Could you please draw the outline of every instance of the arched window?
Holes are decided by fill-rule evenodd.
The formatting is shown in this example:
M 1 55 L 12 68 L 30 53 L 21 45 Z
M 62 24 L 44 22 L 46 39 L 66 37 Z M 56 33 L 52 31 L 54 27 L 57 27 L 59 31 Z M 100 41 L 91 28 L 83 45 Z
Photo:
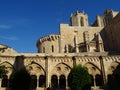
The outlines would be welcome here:
M 45 87 L 46 78 L 45 75 L 40 75 L 39 80 L 39 87 Z
M 36 75 L 32 75 L 31 78 L 31 89 L 36 89 L 37 85 L 37 76 Z
M 55 88 L 59 87 L 58 86 L 58 77 L 56 75 L 52 75 L 51 80 L 51 86 Z
M 97 86 L 102 86 L 103 82 L 103 80 L 102 75 L 97 74 L 95 77 L 96 85 Z
M 90 75 L 91 79 L 91 86 L 94 86 L 94 80 L 92 75 Z
M 59 81 L 59 87 L 62 88 L 66 88 L 66 79 L 64 75 L 61 75 Z
M 2 86 L 3 87 L 7 87 L 8 85 L 8 78 L 7 75 L 3 76 L 2 83 L 1 87 Z

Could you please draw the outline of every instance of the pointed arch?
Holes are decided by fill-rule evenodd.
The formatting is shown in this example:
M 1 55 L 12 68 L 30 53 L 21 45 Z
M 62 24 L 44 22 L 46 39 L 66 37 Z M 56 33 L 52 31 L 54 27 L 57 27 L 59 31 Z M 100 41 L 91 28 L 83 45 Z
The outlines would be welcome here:
M 10 62 L 6 61 L 5 61 L 1 63 L 0 64 L 1 65 L 7 64 L 10 65 L 13 69 L 13 66 Z
M 33 69 L 32 65 L 33 67 L 33 65 L 40 66 L 35 68 L 41 70 L 42 70 L 44 74 L 46 73 L 44 68 L 39 64 L 33 61 L 31 63 L 25 66 L 28 71 L 29 69 L 29 71 Z
M 62 64 L 70 68 L 71 70 L 71 67 L 65 63 L 61 62 L 63 63 L 58 63 L 55 67 L 61 64 Z
M 5 62 L 0 63 L 0 65 L 4 65 L 5 66 L 7 71 L 7 75 L 10 75 L 12 72 L 14 68 L 14 66 L 10 63 L 7 61 L 3 61 Z
M 108 66 L 107 73 L 108 75 L 112 75 L 114 70 L 116 70 L 116 69 L 120 64 L 120 62 L 114 61 L 115 62 L 110 62 L 112 63 Z
M 88 70 L 89 74 L 93 75 L 100 74 L 101 74 L 101 70 L 98 66 L 93 63 L 89 62 L 88 62 L 84 64 L 84 68 L 85 66 Z
M 88 62 L 84 64 L 85 67 L 86 64 L 90 64 L 96 68 L 100 71 L 101 71 L 100 68 L 96 67 L 98 66 L 96 65 L 95 64 L 91 62 Z

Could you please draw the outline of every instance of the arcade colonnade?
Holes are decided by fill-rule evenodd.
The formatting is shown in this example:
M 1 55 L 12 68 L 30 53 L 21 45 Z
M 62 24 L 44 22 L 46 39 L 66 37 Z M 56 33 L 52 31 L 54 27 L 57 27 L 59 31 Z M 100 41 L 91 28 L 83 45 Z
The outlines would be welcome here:
M 28 54 L 24 54 L 24 67 L 27 69 L 30 74 L 31 78 L 32 81 L 31 86 L 33 89 L 36 88 L 45 88 L 49 87 L 60 88 L 64 88 L 69 87 L 67 81 L 69 73 L 71 69 L 74 65 L 76 65 L 80 64 L 87 68 L 92 80 L 91 86 L 94 87 L 98 86 L 102 86 L 107 83 L 108 79 L 110 79 L 111 76 L 113 72 L 119 64 L 120 62 L 120 56 L 90 56 L 70 55 L 58 55 L 52 56 L 54 55 L 49 55 L 31 54 L 33 55 Z M 4 77 L 2 80 L 2 87 L 8 87 L 9 85 L 9 79 L 13 69 L 14 69 L 14 65 L 15 59 L 17 56 L 23 56 L 23 55 L 18 54 L 20 55 L 9 56 L 11 55 L 1 55 L 0 58 L 0 65 L 5 65 L 7 68 L 8 73 Z

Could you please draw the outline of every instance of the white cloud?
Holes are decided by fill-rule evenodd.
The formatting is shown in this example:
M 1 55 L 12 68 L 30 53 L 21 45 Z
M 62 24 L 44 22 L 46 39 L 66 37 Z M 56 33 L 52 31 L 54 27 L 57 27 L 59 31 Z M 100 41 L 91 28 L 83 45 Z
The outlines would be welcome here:
M 0 25 L 0 29 L 10 29 L 12 27 L 9 25 Z
M 13 36 L 7 36 L 9 37 L 5 36 L 0 36 L 1 39 L 10 40 L 8 41 L 13 41 L 18 40 L 18 38 Z

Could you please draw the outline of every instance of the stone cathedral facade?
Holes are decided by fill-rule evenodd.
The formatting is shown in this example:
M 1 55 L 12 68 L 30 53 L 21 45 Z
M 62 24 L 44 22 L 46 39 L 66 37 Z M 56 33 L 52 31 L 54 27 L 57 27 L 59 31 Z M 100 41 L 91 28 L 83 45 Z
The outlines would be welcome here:
M 60 24 L 60 29 L 59 27 L 60 33 L 58 34 L 53 34 L 46 36 L 43 37 L 37 40 L 36 45 L 38 49 L 38 53 L 18 53 L 14 50 L 6 45 L 0 44 L 0 65 L 5 65 L 7 68 L 8 72 L 6 76 L 2 79 L 2 87 L 8 87 L 9 85 L 9 79 L 11 74 L 13 70 L 17 68 L 18 69 L 23 67 L 24 66 L 29 73 L 30 73 L 32 82 L 31 84 L 31 88 L 33 89 L 42 90 L 42 89 L 50 87 L 64 89 L 69 87 L 67 81 L 69 73 L 71 69 L 74 65 L 76 65 L 80 64 L 87 68 L 92 80 L 91 87 L 91 88 L 104 86 L 108 81 L 113 72 L 119 64 L 120 62 L 120 54 L 119 56 L 120 50 L 120 37 L 119 33 L 120 27 L 120 13 L 109 9 L 102 14 L 104 15 L 97 16 L 95 22 L 91 25 L 89 25 L 88 20 L 88 15 L 84 12 L 77 11 L 70 16 L 70 25 L 68 24 Z M 20 62 L 22 61 L 20 57 L 24 57 L 23 64 Z M 17 65 L 15 61 L 15 60 L 17 56 L 19 60 L 18 59 Z

